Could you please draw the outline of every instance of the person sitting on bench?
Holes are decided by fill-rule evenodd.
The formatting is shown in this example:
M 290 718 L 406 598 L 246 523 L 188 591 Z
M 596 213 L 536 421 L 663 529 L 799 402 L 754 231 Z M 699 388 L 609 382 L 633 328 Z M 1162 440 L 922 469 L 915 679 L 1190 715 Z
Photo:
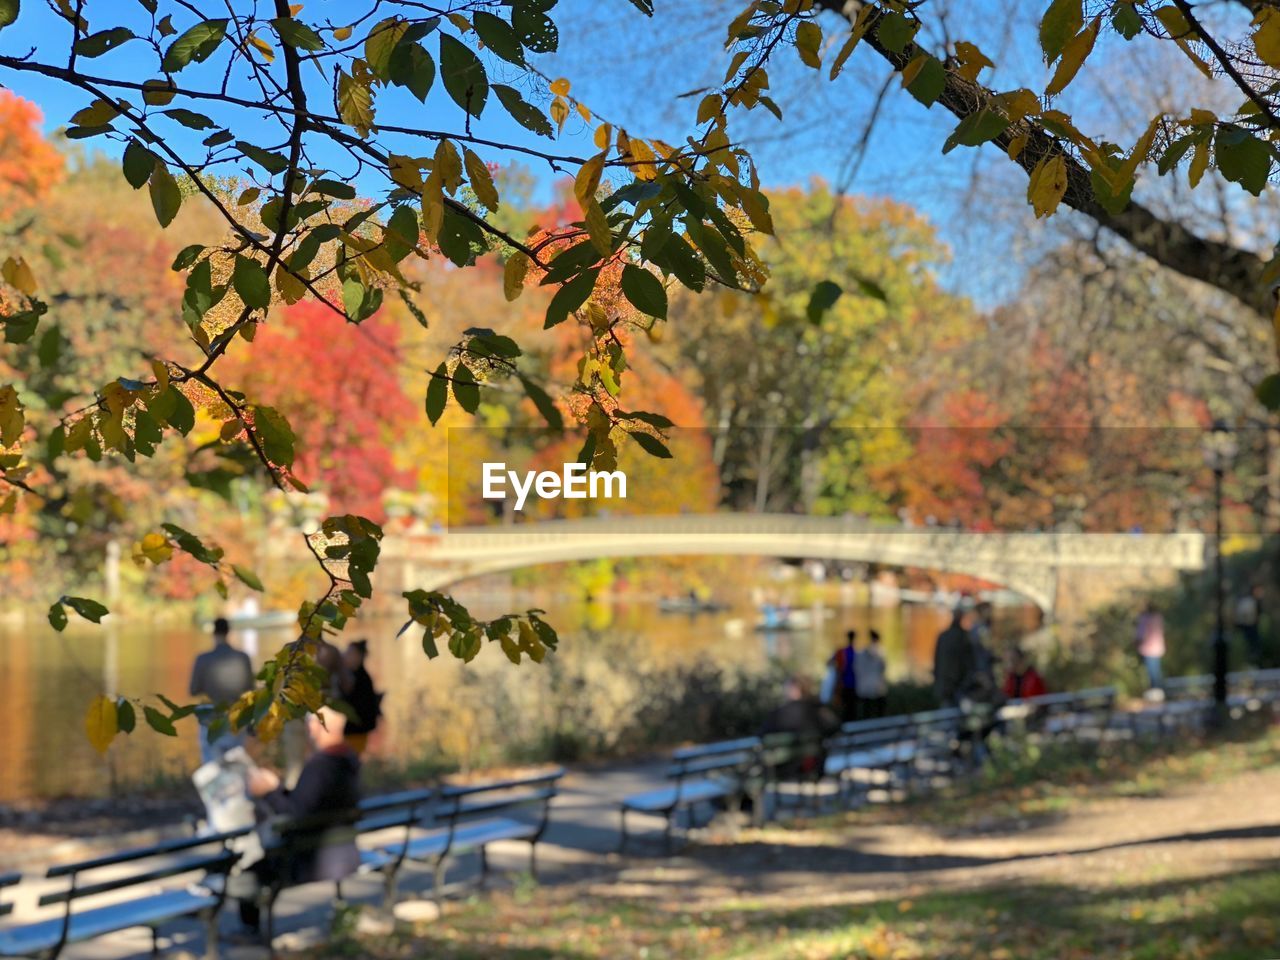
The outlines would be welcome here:
M 360 863 L 353 826 L 358 814 L 360 760 L 344 739 L 346 717 L 329 706 L 307 717 L 308 730 L 314 749 L 292 790 L 283 789 L 277 773 L 256 767 L 248 777 L 247 788 L 255 801 L 260 822 L 280 823 L 275 836 L 264 842 L 265 856 L 233 879 L 232 893 L 240 899 L 240 917 L 249 936 L 261 935 L 259 898 L 264 890 L 317 881 L 337 881 L 355 872 Z
M 799 753 L 779 766 L 776 774 L 783 779 L 813 779 L 821 775 L 825 761 L 824 739 L 840 728 L 840 719 L 830 707 L 813 697 L 804 678 L 793 675 L 785 683 L 785 702 L 771 712 L 765 720 L 761 731 L 762 735 L 777 734 L 793 734 L 806 751 Z

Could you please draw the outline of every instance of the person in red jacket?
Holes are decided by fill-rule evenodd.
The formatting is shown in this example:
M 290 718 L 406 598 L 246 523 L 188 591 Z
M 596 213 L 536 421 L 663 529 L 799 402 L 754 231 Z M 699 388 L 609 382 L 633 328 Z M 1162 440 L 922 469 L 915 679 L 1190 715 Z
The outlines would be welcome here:
M 1025 699 L 1043 695 L 1048 692 L 1044 680 L 1020 648 L 1015 648 L 1011 654 L 1009 671 L 1006 675 L 1003 687 L 1004 695 L 1010 699 Z

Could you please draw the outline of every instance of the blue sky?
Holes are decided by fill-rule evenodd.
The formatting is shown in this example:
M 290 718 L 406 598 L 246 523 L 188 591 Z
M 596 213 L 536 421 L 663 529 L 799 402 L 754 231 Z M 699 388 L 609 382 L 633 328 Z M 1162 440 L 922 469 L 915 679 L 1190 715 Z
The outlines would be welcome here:
M 859 51 L 836 83 L 798 63 L 793 51 L 785 50 L 771 69 L 773 92 L 787 114 L 783 125 L 761 111 L 735 126 L 735 132 L 753 149 L 766 185 L 789 186 L 820 176 L 855 193 L 886 195 L 918 207 L 937 224 L 956 255 L 943 279 L 949 287 L 988 304 L 1009 293 L 1018 271 L 1009 269 L 1029 229 L 1021 212 L 998 219 L 981 191 L 996 186 L 1018 211 L 1026 176 L 997 158 L 981 179 L 973 176 L 982 154 L 994 156 L 989 148 L 940 155 L 941 145 L 955 121 L 939 107 L 927 112 L 889 79 L 883 98 L 877 98 L 889 72 L 873 53 Z M 554 14 L 561 27 L 561 50 L 537 63 L 548 75 L 569 77 L 573 93 L 599 115 L 632 131 L 678 143 L 691 128 L 698 98 L 679 94 L 720 82 L 727 59 L 719 42 L 738 5 L 720 0 L 658 0 L 658 16 L 650 21 L 625 0 L 562 0 Z M 1043 81 L 1043 67 L 1027 41 L 1035 36 L 1036 4 L 1013 3 L 1009 17 L 977 17 L 965 23 L 964 36 L 977 41 L 1000 66 L 993 82 L 1001 89 Z M 27 0 L 18 23 L 0 34 L 0 53 L 24 54 L 34 47 L 36 60 L 64 64 L 70 29 L 42 4 Z M 379 120 L 389 123 L 461 132 L 464 120 L 437 81 L 425 106 L 400 90 L 379 95 Z M 594 153 L 588 127 L 574 116 L 555 145 L 532 135 L 510 119 L 492 96 L 475 134 L 530 147 L 584 156 Z M 91 98 L 59 81 L 0 70 L 0 82 L 42 106 L 49 129 L 60 126 Z M 81 63 L 97 74 L 140 81 L 158 75 L 155 53 L 141 41 L 131 41 L 102 57 Z M 278 128 L 241 109 L 232 113 L 180 99 L 173 103 L 207 113 L 245 139 L 266 147 L 279 140 Z M 138 33 L 145 32 L 149 19 L 137 2 L 92 0 L 85 5 L 93 31 L 114 24 L 98 11 L 110 8 L 113 17 L 137 18 Z M 303 20 L 339 22 L 367 4 L 313 0 L 300 13 Z M 527 99 L 545 104 L 545 91 L 522 81 L 516 69 L 488 56 L 490 80 L 523 86 Z M 221 81 L 221 64 L 216 61 L 186 68 L 178 77 L 183 84 L 209 89 Z M 524 159 L 544 198 L 551 183 L 574 169 L 557 172 L 541 161 Z M 383 143 L 407 153 L 429 153 L 430 145 L 383 134 Z M 332 150 L 312 158 L 345 174 L 355 173 L 349 159 Z M 312 104 L 331 102 L 327 81 L 310 71 Z M 169 121 L 166 130 L 193 148 L 201 137 Z M 233 78 L 230 92 L 249 98 L 259 97 L 244 78 Z M 118 154 L 121 145 L 95 138 L 94 147 Z M 967 0 L 971 11 L 990 11 L 990 0 Z M 173 18 L 180 30 L 195 21 L 188 13 Z M 822 22 L 836 39 L 840 24 L 829 17 Z M 510 160 L 512 155 L 480 151 L 484 159 Z M 366 174 L 357 181 L 367 191 L 378 187 Z M 877 122 L 864 134 L 874 109 Z

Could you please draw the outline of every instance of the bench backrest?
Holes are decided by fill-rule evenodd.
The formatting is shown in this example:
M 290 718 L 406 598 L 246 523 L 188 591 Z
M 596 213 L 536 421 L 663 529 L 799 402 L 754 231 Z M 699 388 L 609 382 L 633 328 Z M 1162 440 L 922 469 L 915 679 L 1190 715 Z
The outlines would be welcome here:
M 905 736 L 913 727 L 915 722 L 914 716 L 910 714 L 901 714 L 893 716 L 847 722 L 842 725 L 838 735 L 848 734 L 875 733 L 885 731 Z
M 0 874 L 0 889 L 6 888 L 15 885 L 21 881 L 22 873 L 15 871 L 7 873 Z M 0 917 L 5 916 L 13 912 L 14 906 L 13 902 L 7 901 L 0 901 Z
M 451 832 L 458 824 L 504 812 L 511 812 L 531 806 L 539 808 L 541 827 L 545 827 L 551 802 L 558 793 L 558 784 L 566 771 L 561 767 L 546 772 L 529 776 L 471 784 L 448 785 L 442 788 L 434 815 L 435 822 L 448 826 Z
M 74 905 L 80 900 L 193 872 L 227 875 L 240 855 L 229 847 L 229 843 L 247 831 L 241 830 L 232 833 L 210 834 L 190 836 L 71 863 L 51 866 L 46 873 L 46 879 L 66 879 L 66 886 L 43 894 L 37 901 L 39 907 L 64 904 L 64 910 L 59 948 L 67 941 Z M 225 885 L 218 885 L 218 896 L 223 896 Z

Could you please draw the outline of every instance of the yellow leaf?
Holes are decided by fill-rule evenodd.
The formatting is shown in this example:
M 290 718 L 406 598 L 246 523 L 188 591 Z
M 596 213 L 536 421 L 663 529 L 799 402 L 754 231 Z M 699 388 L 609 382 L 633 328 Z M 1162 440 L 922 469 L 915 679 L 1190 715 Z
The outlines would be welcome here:
M 116 106 L 107 100 L 97 99 L 89 106 L 79 111 L 73 115 L 72 120 L 77 126 L 95 126 L 108 123 L 115 119 L 119 112 Z
M 563 77 L 555 80 L 550 83 L 550 92 L 559 97 L 567 96 L 571 88 L 570 81 Z
M 447 14 L 448 19 L 459 32 L 464 34 L 472 30 L 472 25 L 468 19 L 462 14 L 458 12 L 452 12 Z
M 1163 116 L 1157 116 L 1151 120 L 1147 129 L 1137 142 L 1129 155 L 1121 165 L 1120 171 L 1122 175 L 1121 183 L 1126 184 L 1134 178 L 1138 166 L 1147 160 L 1157 131 L 1163 119 Z
M 504 296 L 508 302 L 516 300 L 520 295 L 524 286 L 524 281 L 530 262 L 528 257 L 524 253 L 516 251 L 508 257 L 504 266 L 503 284 Z
M 908 87 L 913 83 L 924 66 L 928 62 L 932 59 L 931 55 L 925 52 L 921 52 L 902 69 L 901 74 L 901 80 L 903 87 Z
M 585 162 L 576 175 L 574 183 L 574 192 L 580 206 L 585 208 L 588 202 L 595 197 L 601 181 L 606 152 L 601 152 Z
M 589 109 L 585 105 L 579 102 L 574 105 L 577 111 L 584 121 L 589 123 L 592 119 L 592 115 Z
M 173 555 L 173 547 L 164 535 L 157 533 L 148 533 L 139 543 L 138 550 L 146 559 L 157 565 L 168 560 Z M 239 428 L 239 421 L 229 421 L 233 423 Z
M 1280 11 L 1273 7 L 1262 7 L 1254 19 L 1257 29 L 1252 35 L 1253 44 L 1260 59 L 1272 67 L 1280 67 Z
M 354 29 L 350 26 L 346 26 L 334 29 L 333 34 L 334 39 L 338 41 L 347 41 L 352 35 Z
M 1038 218 L 1049 216 L 1054 212 L 1065 194 L 1067 186 L 1067 171 L 1065 157 L 1061 154 L 1055 154 L 1042 159 L 1032 172 L 1028 188 L 1028 199 L 1032 204 Z
M 372 129 L 374 118 L 373 96 L 371 80 L 363 75 L 353 76 L 343 71 L 339 71 L 337 90 L 337 102 L 339 115 L 343 122 L 354 128 L 359 136 L 366 137 Z
M 1039 97 L 1032 91 L 1026 88 L 1020 88 L 1000 95 L 996 98 L 1012 124 L 1024 119 L 1027 115 L 1039 112 L 1041 105 Z
M 299 3 L 289 5 L 290 16 L 296 18 L 304 7 L 305 4 Z
M 0 271 L 5 281 L 28 297 L 33 297 L 38 288 L 37 281 L 30 267 L 22 257 L 11 257 L 6 259 Z
M 822 29 L 814 20 L 804 20 L 797 25 L 795 42 L 798 54 L 804 64 L 818 70 L 821 66 L 820 48 L 822 40 Z
M 98 753 L 105 755 L 118 731 L 117 705 L 115 701 L 103 695 L 98 695 L 91 702 L 85 716 L 85 728 L 90 743 Z
M 256 32 L 251 32 L 246 39 L 249 44 L 259 52 L 268 63 L 273 62 L 275 58 L 275 52 L 271 45 L 258 36 Z
M 268 743 L 274 741 L 279 735 L 283 728 L 286 717 L 283 710 L 278 702 L 272 702 L 266 714 L 256 725 L 256 737 L 261 742 Z
M 491 174 L 484 162 L 472 151 L 464 148 L 464 165 L 473 191 L 481 203 L 491 212 L 497 210 L 499 206 L 499 197 Z
M 388 162 L 389 173 L 394 182 L 416 193 L 422 191 L 421 163 L 414 158 L 393 153 L 389 155 Z
M 983 68 L 996 66 L 976 45 L 966 41 L 960 41 L 955 44 L 956 57 L 961 65 L 957 71 L 960 76 L 970 81 L 975 81 Z
M 438 176 L 443 187 L 452 193 L 463 183 L 462 168 L 462 160 L 452 142 L 448 140 L 440 140 L 435 153 L 432 175 Z
M 282 268 L 276 270 L 274 278 L 276 288 L 284 302 L 291 305 L 299 302 L 305 297 L 307 290 L 302 281 L 290 271 Z
M 722 115 L 722 100 L 720 95 L 712 93 L 705 96 L 700 102 L 696 117 L 697 124 L 705 123 Z
M 433 169 L 424 182 L 422 192 L 422 230 L 427 239 L 433 242 L 437 239 L 443 219 L 444 208 L 442 183 L 438 173 Z
M 168 388 L 169 384 L 169 371 L 167 365 L 161 360 L 156 359 L 151 361 L 151 367 L 159 388 L 158 392 L 162 392 Z
M 860 8 L 853 24 L 850 35 L 832 63 L 829 77 L 833 81 L 841 72 L 845 64 L 869 27 L 872 16 L 878 9 L 875 4 L 864 3 Z
M 22 405 L 17 395 L 16 390 L 11 384 L 0 388 L 0 447 L 10 447 L 17 443 L 20 438 L 25 426 L 25 419 Z
M 556 125 L 558 131 L 562 131 L 564 124 L 569 116 L 569 106 L 567 101 L 562 97 L 556 97 L 551 104 L 549 111 L 551 118 Z
M 1018 135 L 1011 139 L 1007 149 L 1007 154 L 1011 160 L 1016 160 L 1028 142 L 1028 134 L 1024 133 Z
M 1069 85 L 1092 50 L 1100 29 L 1101 17 L 1095 17 L 1083 30 L 1069 41 L 1064 48 L 1057 68 L 1052 79 L 1045 90 L 1046 97 L 1058 94 Z
M 1195 35 L 1191 28 L 1190 24 L 1180 9 L 1172 5 L 1166 5 L 1156 10 L 1155 15 L 1160 22 L 1174 39 L 1184 38 L 1189 39 L 1196 39 Z
M 656 158 L 654 153 L 647 143 L 638 139 L 629 139 L 627 153 L 631 171 L 639 180 L 650 181 L 655 180 L 659 174 L 654 162 Z
M 1207 169 L 1209 160 L 1209 145 L 1207 139 L 1196 143 L 1192 159 L 1188 171 L 1188 185 L 1193 188 L 1197 186 Z
M 599 126 L 596 130 L 594 136 L 594 142 L 597 147 L 602 150 L 608 150 L 612 139 L 612 126 L 606 123 Z
M 608 256 L 612 251 L 612 236 L 606 215 L 598 202 L 591 196 L 584 207 L 584 216 L 590 241 L 602 256 Z

